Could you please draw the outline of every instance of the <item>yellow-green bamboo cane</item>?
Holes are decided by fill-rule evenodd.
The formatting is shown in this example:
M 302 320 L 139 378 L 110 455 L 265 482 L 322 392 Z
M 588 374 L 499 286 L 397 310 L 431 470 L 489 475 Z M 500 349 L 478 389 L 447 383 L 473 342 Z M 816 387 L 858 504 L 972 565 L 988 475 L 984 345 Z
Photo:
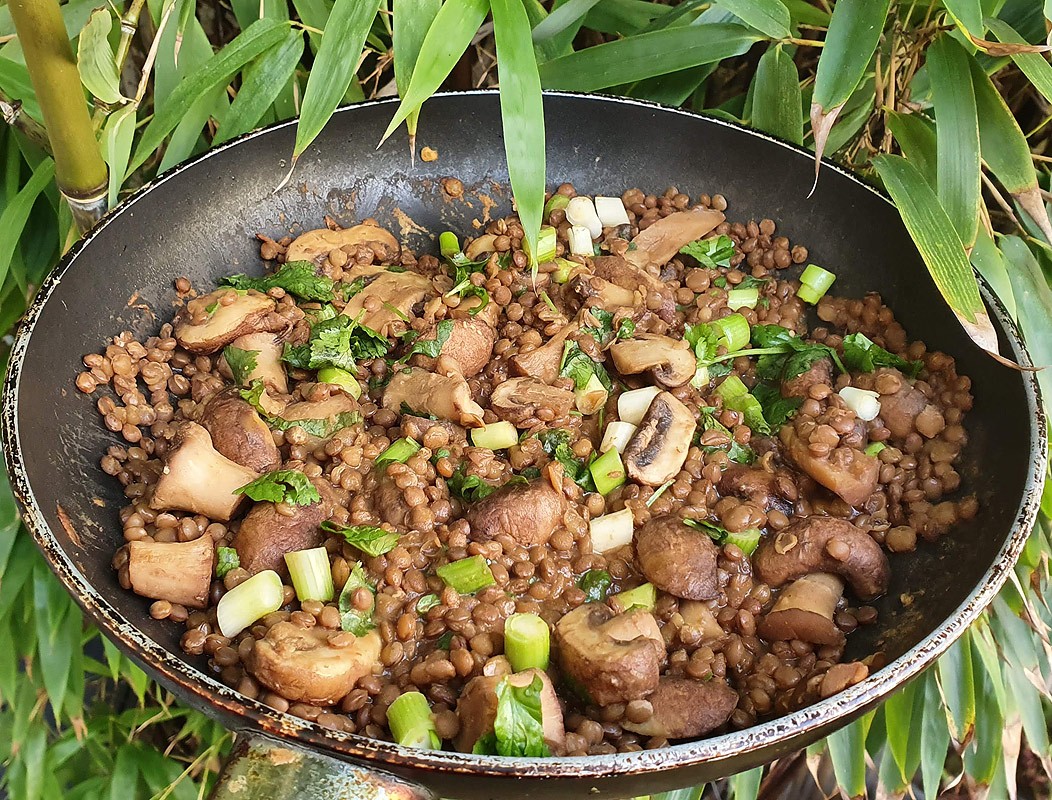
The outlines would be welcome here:
M 79 227 L 83 230 L 91 226 L 106 210 L 107 170 L 94 134 L 75 59 L 66 32 L 57 0 L 11 0 L 8 5 L 23 52 L 34 90 L 42 111 L 56 166 L 56 182 L 70 206 Z

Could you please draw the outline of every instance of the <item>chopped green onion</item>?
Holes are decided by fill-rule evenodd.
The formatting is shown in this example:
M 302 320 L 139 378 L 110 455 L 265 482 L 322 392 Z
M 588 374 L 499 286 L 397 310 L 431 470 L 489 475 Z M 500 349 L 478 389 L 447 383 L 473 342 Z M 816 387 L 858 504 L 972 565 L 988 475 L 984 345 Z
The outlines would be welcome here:
M 550 633 L 548 625 L 539 615 L 528 613 L 518 613 L 507 617 L 504 628 L 504 641 L 505 653 L 515 673 L 532 668 L 546 670 L 549 662 L 550 644 Z
M 224 594 L 220 599 L 216 609 L 217 621 L 220 631 L 224 636 L 233 637 L 266 615 L 280 609 L 284 602 L 284 590 L 280 576 L 274 570 L 264 570 L 254 575 Z
M 596 212 L 594 203 L 590 197 L 580 195 L 571 199 L 566 208 L 566 219 L 573 226 L 582 226 L 588 229 L 592 240 L 598 239 L 602 234 L 603 225 Z
M 446 584 L 461 594 L 472 594 L 485 587 L 494 584 L 495 580 L 487 562 L 480 554 L 446 564 L 437 568 L 436 573 Z
M 722 398 L 725 407 L 741 413 L 747 426 L 757 433 L 766 434 L 770 433 L 770 428 L 764 416 L 761 404 L 748 390 L 738 376 L 732 373 L 716 388 L 715 393 Z
M 623 200 L 619 197 L 613 197 L 595 196 L 594 203 L 597 215 L 605 228 L 631 224 Z
M 453 232 L 445 231 L 440 234 L 439 241 L 441 255 L 446 258 L 451 258 L 461 252 L 461 247 L 457 236 Z
M 606 495 L 624 483 L 626 472 L 619 451 L 615 448 L 611 448 L 593 461 L 589 467 L 597 491 L 602 495 Z
M 507 421 L 500 421 L 472 429 L 470 434 L 473 446 L 485 448 L 495 451 L 508 448 L 518 443 L 518 431 L 512 423 Z
M 619 511 L 610 513 L 591 519 L 589 529 L 593 552 L 605 552 L 631 543 L 634 532 L 634 518 L 631 509 L 626 508 Z
M 866 447 L 864 451 L 867 456 L 877 456 L 886 448 L 886 444 L 882 442 L 873 442 Z
M 551 196 L 545 204 L 543 211 L 543 217 L 547 220 L 553 210 L 564 209 L 568 206 L 570 199 L 568 196 L 558 193 Z
M 690 385 L 695 388 L 702 388 L 708 385 L 710 381 L 710 376 L 708 366 L 699 364 L 696 369 L 695 376 L 690 380 Z
M 748 389 L 738 375 L 732 373 L 725 378 L 715 389 L 715 394 L 727 402 L 748 394 Z
M 622 454 L 632 438 L 636 433 L 639 427 L 631 423 L 619 420 L 611 421 L 606 427 L 599 450 L 601 454 L 613 449 Z
M 736 313 L 711 322 L 709 326 L 716 330 L 718 337 L 717 343 L 725 347 L 729 354 L 740 350 L 749 344 L 750 338 L 750 325 L 743 315 Z
M 537 248 L 537 263 L 545 263 L 554 260 L 556 256 L 556 228 L 549 226 L 542 226 L 540 229 Z M 527 240 L 524 237 L 523 242 L 525 246 Z
M 824 292 L 820 292 L 812 287 L 805 285 L 801 285 L 796 294 L 802 300 L 806 303 L 813 305 L 817 304 L 824 295 Z
M 388 724 L 393 737 L 398 744 L 405 746 L 426 749 L 440 749 L 441 741 L 437 733 L 430 707 L 426 698 L 419 691 L 402 693 L 389 707 L 387 711 Z
M 741 288 L 728 291 L 727 302 L 728 307 L 735 311 L 742 308 L 755 308 L 759 301 L 759 290 L 755 287 L 750 288 Z
M 334 367 L 329 367 L 319 370 L 317 376 L 320 383 L 332 384 L 344 389 L 352 396 L 356 399 L 360 398 L 362 391 L 361 386 L 355 376 L 350 372 L 346 370 Z
M 758 545 L 762 536 L 761 531 L 757 529 L 752 528 L 737 532 L 728 532 L 722 544 L 732 544 L 738 547 L 746 556 L 750 555 L 754 552 Z
M 414 440 L 406 438 L 402 438 L 393 442 L 383 451 L 378 455 L 374 463 L 375 467 L 383 467 L 392 463 L 404 463 L 414 454 L 421 449 L 421 445 Z
M 658 488 L 645 503 L 648 508 L 652 506 L 657 500 L 674 482 L 674 480 L 667 481 Z
M 328 552 L 324 546 L 310 549 L 294 551 L 285 554 L 284 557 L 297 597 L 301 601 L 314 600 L 326 602 L 334 597 L 334 588 Z
M 593 414 L 602 409 L 607 401 L 609 393 L 599 377 L 593 372 L 584 387 L 574 391 L 576 409 L 586 416 Z
M 823 297 L 835 280 L 835 274 L 813 264 L 809 264 L 804 270 L 800 277 L 801 285 L 796 295 L 809 304 L 815 304 Z
M 619 613 L 625 613 L 635 608 L 641 608 L 652 612 L 656 606 L 656 590 L 653 584 L 645 583 L 639 586 L 612 596 L 609 600 L 610 605 Z
M 624 392 L 617 397 L 618 414 L 619 420 L 638 426 L 647 412 L 653 400 L 662 391 L 659 387 L 650 386 Z
M 578 225 L 572 225 L 568 234 L 570 249 L 571 254 L 592 256 L 595 254 L 591 235 L 587 227 Z
M 554 259 L 558 268 L 552 275 L 553 280 L 559 284 L 564 284 L 568 281 L 573 270 L 582 265 L 564 258 L 559 257 Z

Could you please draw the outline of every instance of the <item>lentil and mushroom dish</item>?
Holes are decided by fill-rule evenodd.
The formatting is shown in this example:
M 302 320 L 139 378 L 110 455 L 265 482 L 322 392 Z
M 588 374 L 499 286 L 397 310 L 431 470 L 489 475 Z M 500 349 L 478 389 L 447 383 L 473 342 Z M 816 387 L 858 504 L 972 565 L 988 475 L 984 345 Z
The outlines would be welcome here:
M 439 237 L 440 255 L 414 253 L 372 219 L 260 242 L 265 276 L 230 275 L 216 288 L 174 281 L 182 307 L 157 335 L 140 342 L 126 331 L 85 361 L 76 386 L 96 399 L 105 426 L 126 441 L 108 448 L 100 467 L 124 486 L 123 543 L 112 560 L 122 586 L 152 601 L 150 615 L 182 627 L 181 648 L 241 693 L 331 728 L 418 746 L 507 755 L 584 755 L 652 748 L 777 716 L 839 692 L 880 665 L 880 654 L 846 662 L 846 637 L 877 618 L 870 602 L 888 591 L 891 554 L 911 551 L 977 513 L 975 496 L 962 496 L 955 465 L 968 438 L 962 420 L 972 404 L 969 378 L 957 374 L 953 358 L 911 341 L 877 294 L 849 300 L 826 295 L 834 274 L 808 262 L 808 250 L 777 233 L 774 221 L 728 222 L 725 197 L 630 189 L 618 197 L 584 197 L 566 183 L 549 197 L 534 259 L 515 215 L 477 226 L 472 238 Z M 446 179 L 445 192 L 460 197 L 460 181 Z

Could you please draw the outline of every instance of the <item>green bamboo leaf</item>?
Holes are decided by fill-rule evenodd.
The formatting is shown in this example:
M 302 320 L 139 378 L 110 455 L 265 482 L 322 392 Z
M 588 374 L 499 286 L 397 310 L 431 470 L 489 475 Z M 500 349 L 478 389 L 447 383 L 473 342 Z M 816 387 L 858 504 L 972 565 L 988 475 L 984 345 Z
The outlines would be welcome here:
M 993 240 L 984 228 L 980 226 L 975 245 L 970 255 L 971 264 L 986 280 L 1014 319 L 1017 315 L 1017 308 L 1011 281 L 1005 261 Z
M 127 800 L 136 796 L 139 776 L 137 753 L 134 747 L 128 743 L 118 749 L 114 761 L 109 786 L 109 800 Z
M 293 0 L 293 5 L 299 18 L 305 25 L 314 30 L 308 32 L 312 50 L 316 53 L 321 44 L 322 34 L 315 31 L 324 31 L 333 4 L 331 0 Z
M 321 131 L 346 93 L 354 78 L 360 53 L 380 5 L 380 0 L 337 0 L 326 24 L 325 33 L 304 92 L 293 157 L 294 163 Z
M 830 20 L 830 12 L 814 5 L 806 0 L 782 0 L 790 12 L 793 26 L 806 26 L 818 28 L 827 28 Z
M 953 20 L 964 33 L 966 37 L 982 37 L 984 33 L 983 20 L 983 11 L 979 0 L 943 0 L 943 4 Z
M 1052 103 L 1052 65 L 1041 55 L 1037 53 L 1012 53 L 1011 58 L 1019 68 L 1048 101 Z M 1027 44 L 1026 40 L 1007 23 L 997 18 L 987 18 L 985 22 L 990 31 L 995 35 L 1000 42 L 1014 44 Z
M 968 71 L 968 54 L 956 40 L 945 34 L 936 38 L 927 51 L 927 63 L 932 89 L 932 99 L 937 121 L 938 197 L 966 248 L 971 248 L 975 241 L 979 219 L 980 193 L 980 157 L 979 126 L 972 83 Z
M 931 188 L 916 167 L 904 158 L 883 154 L 874 158 L 873 163 L 882 181 L 898 207 L 903 220 L 938 288 L 970 338 L 986 351 L 999 358 L 996 334 L 980 297 L 977 284 L 960 238 Z
M 537 253 L 537 242 L 544 203 L 545 185 L 545 147 L 544 118 L 541 89 L 527 15 L 520 0 L 491 0 L 497 56 L 503 67 L 499 89 L 504 140 L 510 180 L 517 209 L 531 253 Z
M 244 70 L 242 84 L 219 128 L 213 144 L 217 145 L 256 127 L 265 113 L 294 74 L 303 52 L 304 44 L 303 31 L 290 28 L 281 42 L 262 54 Z
M 907 771 L 911 737 L 919 733 L 919 726 L 912 725 L 912 717 L 918 693 L 923 690 L 923 681 L 916 680 L 906 685 L 904 689 L 888 698 L 884 705 L 888 749 L 898 770 L 898 776 L 903 784 L 908 783 L 913 775 Z
M 905 114 L 888 110 L 886 114 L 886 122 L 904 155 L 921 173 L 930 186 L 937 187 L 937 136 L 931 123 L 918 114 Z
M 768 49 L 760 59 L 753 83 L 753 109 L 751 117 L 753 127 L 781 137 L 798 145 L 802 143 L 803 123 L 799 73 L 792 58 L 781 45 L 774 45 Z
M 602 33 L 621 36 L 628 36 L 639 32 L 661 16 L 673 12 L 670 6 L 643 0 L 605 0 L 590 11 L 584 21 L 584 27 Z
M 976 671 L 974 692 L 976 700 L 976 718 L 974 739 L 964 752 L 963 757 L 965 770 L 979 786 L 988 786 L 1003 764 L 1004 756 L 1002 745 L 1005 722 L 1005 716 L 992 685 L 989 673 L 976 665 Z
M 532 35 L 534 43 L 538 43 L 553 39 L 583 19 L 601 0 L 569 0 L 556 8 L 542 21 L 533 28 Z
M 718 5 L 728 10 L 740 19 L 747 25 L 773 39 L 783 39 L 791 36 L 791 19 L 789 11 L 781 0 L 718 0 Z
M 175 0 L 178 4 L 176 11 L 176 16 L 177 20 L 173 53 L 173 62 L 178 65 L 179 54 L 190 22 L 195 16 L 196 6 L 196 0 Z
M 1040 366 L 1052 365 L 1052 325 L 1047 324 L 1052 315 L 1052 292 L 1036 259 L 1023 240 L 1015 236 L 1004 236 L 999 243 L 1001 252 L 1012 268 L 1008 271 L 1017 305 L 1017 317 L 1034 362 Z M 1041 661 L 1040 646 L 1033 631 L 998 597 L 996 609 L 995 623 L 1000 626 L 1002 633 L 998 638 L 1011 661 L 1021 668 L 1035 669 Z M 1052 396 L 1052 376 L 1046 368 L 1036 374 L 1046 396 Z
M 1045 708 L 1047 701 L 1019 669 L 1009 668 L 1004 669 L 1004 676 L 1008 685 L 1007 704 L 1019 714 L 1029 747 L 1046 765 L 1046 770 L 1052 768 L 1049 764 L 1050 741 L 1045 716 Z
M 573 51 L 572 43 L 583 25 L 584 17 L 573 21 L 566 27 L 551 37 L 538 41 L 534 39 L 534 50 L 539 64 L 569 53 Z M 549 11 L 541 0 L 523 0 L 527 15 L 533 31 L 549 17 Z M 567 3 L 557 0 L 550 5 L 552 13 Z
M 131 154 L 136 124 L 136 109 L 134 105 L 127 105 L 109 114 L 107 118 L 102 133 L 102 152 L 108 168 L 108 206 L 111 208 L 116 205 Z
M 35 621 L 40 653 L 39 664 L 44 685 L 56 719 L 60 718 L 66 693 L 73 649 L 80 648 L 80 636 L 62 635 L 67 616 L 71 613 L 80 615 L 71 608 L 62 587 L 42 562 L 38 562 L 34 570 L 33 580 Z
M 161 144 L 167 135 L 174 130 L 186 113 L 188 107 L 204 95 L 224 85 L 248 63 L 260 54 L 284 39 L 288 28 L 288 23 L 265 19 L 256 21 L 207 61 L 178 83 L 161 110 L 154 117 L 143 132 L 129 168 L 129 173 L 139 168 Z
M 819 60 L 811 109 L 811 119 L 815 142 L 816 159 L 815 167 L 816 183 L 821 160 L 829 133 L 838 115 L 861 81 L 871 61 L 882 32 L 891 0 L 839 0 L 834 7 L 823 49 Z
M 922 784 L 925 797 L 934 798 L 938 797 L 948 750 L 951 739 L 937 683 L 932 673 L 928 673 L 926 677 L 925 690 L 925 713 L 921 717 L 921 735 L 922 743 L 921 766 Z
M 411 79 L 392 120 L 381 139 L 381 143 L 386 140 L 403 121 L 439 88 L 470 44 L 489 11 L 489 0 L 447 0 L 436 16 L 421 45 L 417 63 L 421 68 L 414 68 Z
M 542 84 L 547 88 L 581 91 L 593 91 L 615 85 L 629 83 L 657 75 L 712 63 L 744 53 L 762 37 L 737 24 L 710 24 L 706 25 L 676 27 L 638 35 L 588 48 L 541 64 L 540 71 Z
M 424 40 L 429 29 L 441 8 L 441 0 L 393 0 L 392 8 L 394 65 L 396 84 L 400 96 L 404 97 L 411 81 Z M 409 115 L 406 121 L 410 139 L 410 151 L 415 154 L 415 137 L 420 110 L 418 106 Z
M 970 636 L 966 633 L 937 661 L 937 677 L 946 708 L 951 734 L 956 742 L 962 746 L 968 744 L 973 738 L 976 714 L 976 690 L 970 641 Z
M 37 198 L 52 182 L 54 175 L 54 162 L 49 158 L 41 162 L 30 179 L 0 213 L 0 285 L 6 279 L 21 235 L 26 225 L 31 210 Z
M 77 66 L 84 87 L 95 97 L 104 103 L 112 105 L 120 102 L 124 99 L 120 92 L 120 81 L 114 54 L 108 39 L 112 26 L 112 17 L 108 6 L 94 10 L 79 37 L 77 52 Z
M 728 779 L 731 800 L 756 800 L 764 772 L 764 766 L 733 775 Z
M 827 740 L 829 753 L 837 783 L 841 791 L 848 798 L 864 797 L 866 793 L 866 740 L 873 717 L 872 712 L 830 735 Z

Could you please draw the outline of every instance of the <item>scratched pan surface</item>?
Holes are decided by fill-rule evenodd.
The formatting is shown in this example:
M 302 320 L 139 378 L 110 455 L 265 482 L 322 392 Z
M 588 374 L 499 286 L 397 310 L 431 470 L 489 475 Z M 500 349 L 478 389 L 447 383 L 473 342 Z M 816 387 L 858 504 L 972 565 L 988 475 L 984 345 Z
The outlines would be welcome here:
M 151 334 L 173 313 L 173 277 L 185 274 L 200 288 L 233 271 L 260 272 L 256 232 L 277 236 L 320 225 L 324 213 L 345 224 L 374 216 L 414 246 L 437 249 L 427 236 L 446 229 L 470 232 L 472 219 L 510 207 L 496 94 L 480 92 L 436 97 L 424 106 L 421 143 L 438 150 L 439 160 L 412 165 L 402 137 L 374 149 L 395 107 L 389 101 L 342 109 L 301 159 L 288 187 L 273 191 L 287 169 L 295 132 L 291 123 L 253 134 L 168 173 L 121 206 L 76 247 L 42 289 L 16 340 L 5 387 L 3 429 L 9 471 L 29 526 L 56 573 L 99 626 L 152 674 L 188 701 L 238 731 L 265 732 L 341 759 L 365 761 L 423 784 L 446 797 L 622 797 L 686 786 L 755 766 L 801 747 L 851 720 L 930 664 L 993 598 L 1019 553 L 1035 512 L 1045 453 L 1043 420 L 1032 375 L 1002 368 L 971 344 L 941 300 L 894 209 L 881 195 L 828 164 L 811 199 L 812 161 L 804 151 L 722 122 L 636 102 L 557 94 L 546 97 L 549 186 L 571 180 L 582 192 L 616 194 L 633 185 L 659 191 L 672 184 L 691 195 L 722 192 L 729 200 L 731 220 L 774 218 L 780 232 L 809 247 L 812 259 L 837 273 L 836 293 L 856 297 L 878 289 L 911 335 L 957 358 L 959 372 L 972 377 L 976 406 L 966 420 L 970 438 L 961 469 L 965 490 L 978 494 L 981 512 L 935 544 L 922 543 L 915 555 L 893 557 L 893 585 L 880 606 L 879 624 L 852 634 L 849 654 L 858 657 L 882 648 L 889 656 L 888 666 L 832 699 L 746 730 L 657 751 L 570 759 L 519 760 L 411 750 L 353 735 L 337 734 L 244 697 L 213 679 L 203 659 L 186 656 L 178 647 L 179 627 L 150 619 L 147 601 L 119 588 L 110 560 L 122 537 L 117 513 L 124 500 L 116 482 L 97 469 L 100 456 L 115 439 L 102 425 L 91 400 L 73 388 L 82 354 L 98 351 L 115 331 Z M 1012 324 L 984 286 L 1003 354 L 1023 364 L 1030 363 Z M 464 202 L 444 199 L 439 180 L 459 177 L 468 189 Z M 897 602 L 903 591 L 916 595 L 909 609 Z

